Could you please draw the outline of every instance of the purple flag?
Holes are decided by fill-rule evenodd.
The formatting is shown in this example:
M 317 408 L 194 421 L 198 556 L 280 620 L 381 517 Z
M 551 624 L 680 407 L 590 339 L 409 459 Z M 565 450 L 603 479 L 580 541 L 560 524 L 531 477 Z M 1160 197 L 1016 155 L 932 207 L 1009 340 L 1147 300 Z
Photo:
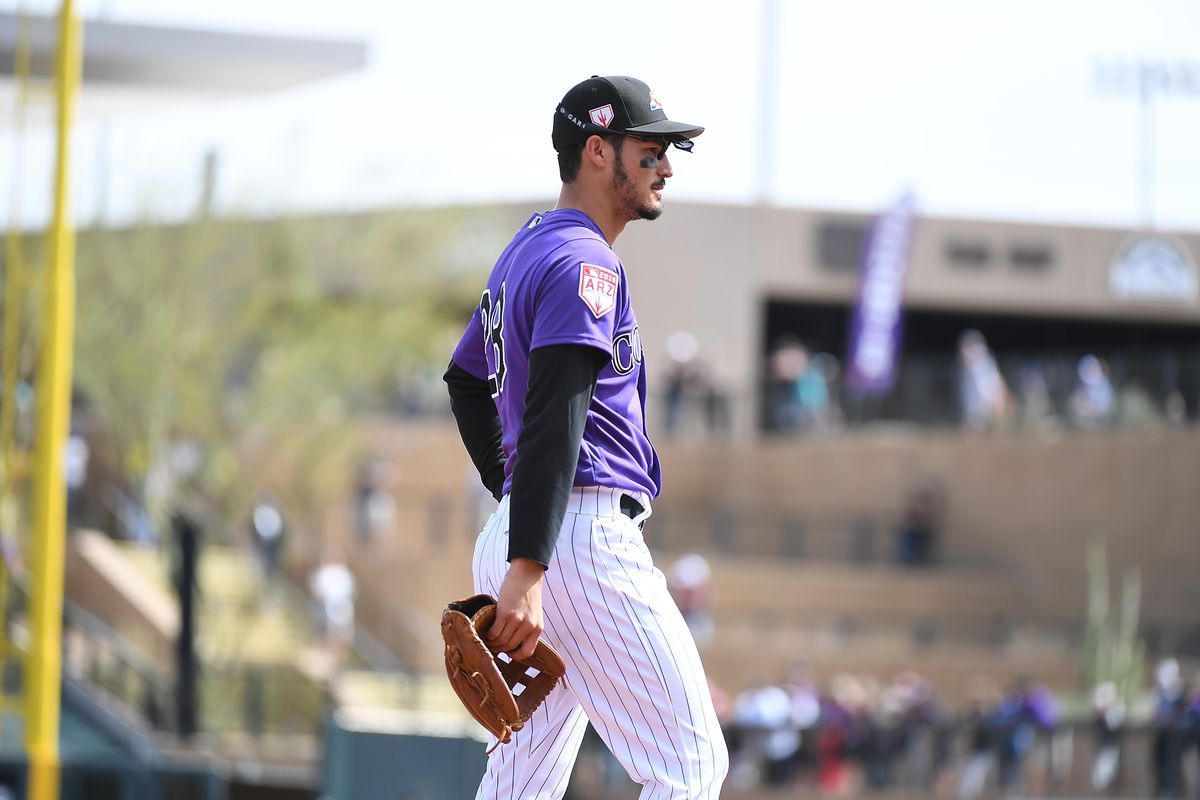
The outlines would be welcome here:
M 879 216 L 872 227 L 859 275 L 859 286 L 854 308 L 847 361 L 847 388 L 860 395 L 884 394 L 893 387 L 902 332 L 904 284 L 909 257 L 914 215 L 914 200 L 911 194 L 905 194 L 894 205 Z

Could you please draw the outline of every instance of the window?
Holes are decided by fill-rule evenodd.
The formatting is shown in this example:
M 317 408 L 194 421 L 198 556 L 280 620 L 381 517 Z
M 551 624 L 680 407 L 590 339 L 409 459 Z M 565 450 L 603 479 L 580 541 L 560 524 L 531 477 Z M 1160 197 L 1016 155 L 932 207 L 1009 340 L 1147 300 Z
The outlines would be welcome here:
M 979 269 L 986 268 L 991 258 L 990 250 L 985 242 L 970 240 L 950 240 L 946 246 L 946 254 L 953 266 L 971 269 Z
M 1053 262 L 1053 255 L 1049 246 L 1038 244 L 1026 244 L 1014 244 L 1009 251 L 1009 260 L 1013 268 L 1024 271 L 1042 271 L 1049 268 Z

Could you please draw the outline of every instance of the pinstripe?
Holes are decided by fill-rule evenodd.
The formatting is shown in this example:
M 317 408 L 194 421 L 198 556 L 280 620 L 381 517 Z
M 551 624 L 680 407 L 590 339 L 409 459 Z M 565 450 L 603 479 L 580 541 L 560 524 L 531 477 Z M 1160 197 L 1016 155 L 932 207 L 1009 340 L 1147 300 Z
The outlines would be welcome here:
M 681 653 L 685 670 L 680 673 L 695 676 L 697 680 L 684 686 L 686 699 L 692 719 L 704 726 L 708 760 L 713 774 L 711 785 L 719 792 L 720 782 L 718 772 L 728 768 L 718 766 L 719 762 L 727 762 L 727 755 L 723 753 L 718 757 L 718 749 L 724 751 L 724 739 L 711 707 L 711 696 L 706 682 L 700 683 L 705 673 L 697 650 L 683 619 L 681 615 L 664 633 L 666 646 L 677 653 Z M 701 750 L 698 734 L 694 728 L 693 733 L 698 758 L 705 755 Z M 703 761 L 698 761 L 701 783 L 703 783 Z M 674 606 L 665 608 L 668 614 L 675 612 Z M 665 583 L 661 593 L 666 594 Z M 672 657 L 678 659 L 678 654 Z
M 557 782 L 556 772 L 564 771 L 569 775 L 571 770 L 568 768 L 563 771 L 564 761 L 561 757 L 574 737 L 581 741 L 586 727 L 586 717 L 582 721 L 582 725 L 572 719 L 575 708 L 564 717 L 564 723 L 554 730 L 554 741 L 549 742 L 538 764 L 534 765 L 525 783 L 522 787 L 520 797 L 540 797 L 553 795 L 545 795 L 545 790 L 549 781 L 553 779 Z M 525 792 L 542 764 L 549 764 L 548 768 L 537 789 L 531 796 Z M 546 759 L 555 749 L 557 744 L 557 751 L 553 758 Z M 578 742 L 574 747 L 578 750 Z M 549 735 L 543 742 L 549 740 Z
M 704 674 L 703 667 L 697 662 L 684 665 L 673 651 L 672 640 L 679 641 L 685 634 L 686 626 L 665 588 L 665 580 L 655 580 L 649 585 L 634 579 L 629 573 L 629 559 L 622 559 L 618 561 L 632 589 L 633 595 L 647 607 L 649 613 L 645 615 L 657 629 L 661 645 L 675 669 L 673 675 L 680 678 L 690 674 L 695 680 L 688 682 L 680 680 L 679 685 L 687 710 L 687 719 L 703 724 L 706 740 L 711 748 L 713 734 L 710 728 L 710 717 L 703 702 L 694 702 L 693 693 L 698 690 Z M 651 645 L 649 639 L 642 639 L 652 654 L 658 675 L 663 682 L 672 709 L 678 709 L 671 694 L 671 680 L 659 660 L 658 648 Z M 702 755 L 699 733 L 692 725 L 693 752 L 698 756 L 695 766 L 698 782 L 704 785 L 704 761 L 698 757 Z M 674 717 L 678 745 L 682 748 L 687 737 L 677 713 Z M 685 661 L 694 661 L 689 657 L 695 650 L 689 634 L 682 646 Z M 636 530 L 636 526 L 620 518 L 616 523 Z M 640 637 L 645 635 L 644 626 L 635 627 Z M 686 779 L 690 785 L 692 774 L 689 764 Z M 642 565 L 641 559 L 633 559 L 635 566 Z M 715 757 L 711 766 L 716 777 Z M 640 531 L 636 532 L 640 544 Z M 654 591 L 656 587 L 661 587 L 661 591 Z M 652 574 L 658 572 L 651 567 Z
M 659 632 L 663 645 L 676 668 L 676 675 L 690 674 L 698 678 L 704 674 L 702 666 L 689 657 L 694 647 L 689 648 L 686 642 L 682 644 L 685 660 L 694 662 L 687 665 L 688 669 L 682 669 L 678 657 L 672 652 L 675 648 L 672 643 L 673 638 L 677 641 L 682 637 L 686 625 L 680 617 L 669 626 L 674 637 L 663 624 L 665 615 L 670 615 L 675 608 L 674 604 L 667 605 L 662 601 L 670 599 L 669 593 L 665 592 L 665 583 L 658 584 L 658 575 L 654 575 L 655 582 L 648 587 L 630 579 L 632 584 L 639 589 L 647 589 L 653 594 L 659 594 L 658 603 L 652 598 L 643 599 L 652 610 L 650 616 Z M 688 718 L 694 720 L 698 717 L 705 727 L 706 740 L 712 742 L 712 732 L 709 728 L 709 719 L 700 703 L 701 712 L 697 715 L 689 686 L 682 682 L 681 688 L 688 711 Z M 693 728 L 693 739 L 694 751 L 698 756 L 702 754 L 697 731 Z M 697 777 L 700 783 L 704 783 L 703 768 L 703 760 L 697 759 L 696 763 Z M 679 730 L 679 742 L 683 745 L 684 733 Z M 621 569 L 627 571 L 628 567 L 626 562 L 621 562 Z M 654 592 L 654 586 L 663 586 L 663 591 Z M 698 683 L 698 679 L 691 688 L 693 691 Z M 713 767 L 715 776 L 716 766 L 714 762 Z M 651 569 L 652 575 L 658 571 Z M 666 594 L 666 599 L 660 596 Z
M 591 691 L 592 686 L 600 683 L 594 666 L 599 660 L 594 647 L 590 648 L 591 652 L 584 653 L 578 638 L 571 631 L 570 636 L 575 646 L 571 651 L 573 662 L 580 662 L 590 676 L 590 681 L 583 682 L 588 695 L 590 711 L 601 711 Z M 607 713 L 588 714 L 592 719 L 601 721 L 597 729 L 607 743 L 612 747 L 611 731 L 607 721 L 616 717 L 614 708 L 609 694 L 601 691 L 599 696 L 608 709 Z M 568 631 L 578 630 L 585 638 L 585 644 L 592 645 L 586 638 L 588 629 L 575 603 L 574 594 L 567 592 L 569 606 L 575 617 L 577 625 L 573 626 L 567 624 Z M 632 748 L 624 730 L 618 727 L 628 758 L 632 762 L 634 758 Z M 571 555 L 575 556 L 574 538 L 580 517 L 576 516 L 571 529 L 570 545 Z M 574 570 L 574 575 L 578 580 L 580 573 L 577 562 L 573 558 L 570 564 Z M 566 569 L 562 568 L 560 578 L 565 583 L 567 579 Z M 555 558 L 560 565 L 569 564 L 565 559 Z M 573 585 L 579 585 L 579 581 L 575 580 Z
M 589 712 L 588 717 L 606 744 L 617 753 L 615 745 L 618 741 L 624 745 L 627 758 L 633 760 L 633 752 L 623 727 L 618 727 L 615 735 L 609 721 L 615 718 L 615 710 L 608 695 L 601 693 L 600 698 L 607 710 L 600 706 L 592 692 L 592 687 L 597 681 L 594 665 L 597 659 L 594 651 L 585 655 L 574 633 L 567 633 L 575 647 L 563 648 L 566 652 L 565 656 L 574 669 L 568 669 L 568 675 L 574 672 L 583 678 L 582 672 L 586 671 L 591 680 L 577 680 L 572 682 L 572 686 L 582 686 Z M 557 593 L 550 591 L 548 586 L 548 592 L 560 617 L 566 621 L 566 616 L 557 602 Z M 575 628 L 586 630 L 578 611 L 572 606 L 578 624 Z M 556 563 L 562 564 L 561 558 L 556 554 Z M 584 697 L 578 695 L 580 700 L 584 702 Z M 568 624 L 568 632 L 573 627 Z
M 592 642 L 588 632 L 598 633 L 600 629 L 600 624 L 590 592 L 584 599 L 589 601 L 586 606 L 592 613 L 593 621 L 596 627 L 590 628 L 583 623 L 582 616 L 576 608 L 576 615 L 580 622 L 580 628 L 592 650 L 589 661 L 593 660 L 597 663 L 601 661 L 600 652 Z M 601 670 L 600 674 L 604 676 L 612 689 L 612 693 L 617 695 L 626 719 L 633 718 L 625 704 L 625 695 L 621 693 L 618 686 L 606 670 Z M 630 764 L 626 765 L 634 779 L 641 783 L 642 772 L 639 767 L 634 775 L 633 770 L 637 765 L 637 758 L 634 754 L 627 737 L 625 741 L 629 756 Z M 579 553 L 577 548 L 572 547 L 572 556 L 574 561 L 575 571 L 577 575 L 581 573 L 578 562 Z M 649 752 L 645 747 L 645 743 L 641 743 L 643 747 L 643 755 L 647 766 L 651 766 L 649 762 Z M 569 595 L 572 607 L 575 608 L 574 596 Z M 595 573 L 596 584 L 604 588 Z M 609 708 L 615 710 L 610 701 Z M 607 701 L 609 695 L 603 694 Z M 589 532 L 592 527 L 589 523 Z M 589 535 L 589 548 L 591 543 Z M 624 730 L 622 734 L 624 739 Z
M 546 757 L 551 751 L 553 747 L 547 747 L 542 754 L 542 757 L 534 764 L 533 758 L 535 747 L 532 740 L 533 736 L 528 736 L 529 746 L 526 758 L 530 765 L 528 769 L 528 775 L 521 789 L 521 797 L 528 797 L 526 791 L 529 787 L 530 783 L 542 767 L 546 762 Z M 556 733 L 560 733 L 563 729 L 560 727 Z M 516 784 L 515 780 L 513 784 L 514 792 Z M 553 766 L 553 760 L 549 763 Z
M 657 609 L 641 597 L 637 582 L 629 581 L 630 591 L 621 593 L 621 600 L 625 608 L 630 628 L 636 635 L 649 661 L 655 669 L 655 675 L 667 696 L 668 705 L 673 711 L 676 707 L 669 680 L 663 668 L 658 651 L 647 638 L 645 629 L 634 612 L 629 594 L 634 594 L 648 610 L 648 616 L 653 620 L 666 646 L 666 640 L 658 619 Z M 685 782 L 689 782 L 691 777 L 690 768 L 685 766 L 682 754 L 676 749 L 675 753 L 678 758 L 681 773 L 686 772 Z M 681 744 L 684 738 L 679 728 L 678 715 L 671 713 L 675 722 L 676 738 Z M 657 709 L 663 730 L 670 735 L 670 731 L 661 709 Z M 619 560 L 621 570 L 628 576 L 627 568 L 623 560 Z M 693 715 L 692 703 L 688 702 L 689 717 Z M 640 673 L 644 685 L 646 678 L 644 674 Z M 687 694 L 686 687 L 683 687 L 685 699 Z M 675 674 L 679 674 L 678 664 Z M 699 751 L 698 741 L 696 751 Z
M 623 651 L 632 654 L 632 649 L 624 638 L 629 630 L 637 631 L 638 623 L 634 615 L 628 615 L 623 624 L 618 622 L 606 592 L 599 593 L 603 600 L 605 608 L 617 631 Z M 593 535 L 589 545 L 589 554 L 594 574 L 599 575 L 595 565 L 595 533 L 597 525 L 593 524 Z M 642 680 L 642 686 L 648 700 L 653 704 L 654 698 L 644 676 L 639 669 L 635 671 Z M 637 703 L 639 712 L 649 728 L 650 722 L 646 715 L 645 706 Z M 661 761 L 666 761 L 656 738 L 651 737 Z M 660 708 L 654 703 L 654 708 L 658 713 L 660 725 L 665 729 L 666 725 Z M 632 693 L 626 670 L 620 670 L 627 689 Z M 615 587 L 618 597 L 623 597 L 624 592 Z M 605 543 L 610 551 L 612 550 L 606 536 Z M 602 523 L 599 527 L 603 530 L 605 526 Z M 595 613 L 595 608 L 593 603 L 593 613 Z M 624 663 L 630 663 L 627 658 Z M 647 758 L 649 754 L 647 746 Z M 682 759 L 680 765 L 682 770 Z
M 698 653 L 666 587 L 665 577 L 654 565 L 636 524 L 620 511 L 622 491 L 603 486 L 574 489 L 544 585 L 544 637 L 560 651 L 568 665 L 567 681 L 556 688 L 522 730 L 492 754 L 476 800 L 562 800 L 589 719 L 635 781 L 643 783 L 641 800 L 716 799 L 727 764 L 723 741 L 712 737 L 715 721 Z M 509 517 L 506 497 L 477 539 L 472 566 L 476 590 L 496 594 L 507 568 Z M 622 671 L 604 665 L 627 665 Z
M 571 640 L 573 647 L 560 647 L 565 653 L 564 657 L 574 669 L 568 669 L 568 679 L 572 672 L 578 672 L 579 665 L 575 664 L 574 654 L 582 651 L 568 624 L 567 629 L 567 637 Z M 596 679 L 593 673 L 591 681 L 581 680 L 576 683 L 582 686 L 587 698 L 587 706 L 593 709 L 597 707 L 595 699 L 592 695 L 592 682 Z M 553 591 L 551 584 L 547 580 L 546 595 L 553 605 L 558 616 L 565 621 L 566 617 L 558 602 L 557 593 Z M 596 715 L 600 719 L 593 719 L 593 724 L 597 724 L 597 729 L 607 742 L 609 734 L 605 721 L 606 716 Z M 565 638 L 557 634 L 557 628 L 548 622 L 547 629 L 554 631 L 554 638 L 560 642 L 566 642 Z M 580 659 L 584 667 L 592 674 L 590 659 Z M 555 563 L 561 571 L 561 560 L 556 550 Z
M 558 782 L 555 786 L 554 790 L 550 796 L 552 798 L 561 798 L 565 794 L 572 769 L 568 768 L 563 770 Z
M 666 589 L 665 577 L 655 568 L 640 538 L 640 529 L 622 515 L 611 520 L 615 525 L 625 527 L 641 549 L 637 557 L 613 557 L 633 589 L 632 594 L 646 604 L 649 611 L 648 616 L 658 630 L 666 655 L 676 668 L 675 673 L 687 707 L 687 718 L 704 726 L 707 747 L 702 749 L 696 725 L 692 724 L 696 769 L 701 785 L 704 785 L 704 762 L 708 760 L 713 778 L 711 785 L 714 791 L 720 791 L 719 773 L 726 767 L 718 767 L 718 762 L 726 763 L 727 757 L 722 753 L 719 757 L 717 749 L 724 750 L 723 738 L 718 741 L 713 736 L 712 728 L 716 718 L 708 711 L 712 701 L 707 694 L 707 685 L 701 686 L 704 673 L 698 654 L 683 621 Z M 636 580 L 629 572 L 631 563 L 638 574 L 645 576 L 649 580 Z M 664 684 L 669 688 L 670 680 L 664 675 Z M 683 676 L 691 676 L 693 680 L 685 681 Z M 682 735 L 678 744 L 684 747 Z M 691 767 L 687 770 L 690 783 Z

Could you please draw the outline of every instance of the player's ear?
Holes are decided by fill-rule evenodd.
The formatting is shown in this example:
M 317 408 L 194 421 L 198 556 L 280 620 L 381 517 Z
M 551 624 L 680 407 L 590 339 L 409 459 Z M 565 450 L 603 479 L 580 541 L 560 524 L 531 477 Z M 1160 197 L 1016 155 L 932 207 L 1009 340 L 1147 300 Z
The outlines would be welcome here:
M 597 135 L 592 135 L 585 141 L 582 152 L 582 159 L 599 169 L 603 169 L 610 159 L 611 153 L 611 148 L 603 138 Z

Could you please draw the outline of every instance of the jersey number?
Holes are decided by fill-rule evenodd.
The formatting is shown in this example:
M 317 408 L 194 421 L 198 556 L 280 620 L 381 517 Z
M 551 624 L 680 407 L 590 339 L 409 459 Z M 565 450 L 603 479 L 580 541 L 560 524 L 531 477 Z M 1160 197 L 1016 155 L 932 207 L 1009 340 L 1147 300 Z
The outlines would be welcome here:
M 489 375 L 489 386 L 493 399 L 503 391 L 506 370 L 504 344 L 502 335 L 503 329 L 503 309 L 505 302 L 505 284 L 501 282 L 494 304 L 490 289 L 484 291 L 480 303 L 480 312 L 485 341 L 485 353 L 495 358 L 495 371 Z

